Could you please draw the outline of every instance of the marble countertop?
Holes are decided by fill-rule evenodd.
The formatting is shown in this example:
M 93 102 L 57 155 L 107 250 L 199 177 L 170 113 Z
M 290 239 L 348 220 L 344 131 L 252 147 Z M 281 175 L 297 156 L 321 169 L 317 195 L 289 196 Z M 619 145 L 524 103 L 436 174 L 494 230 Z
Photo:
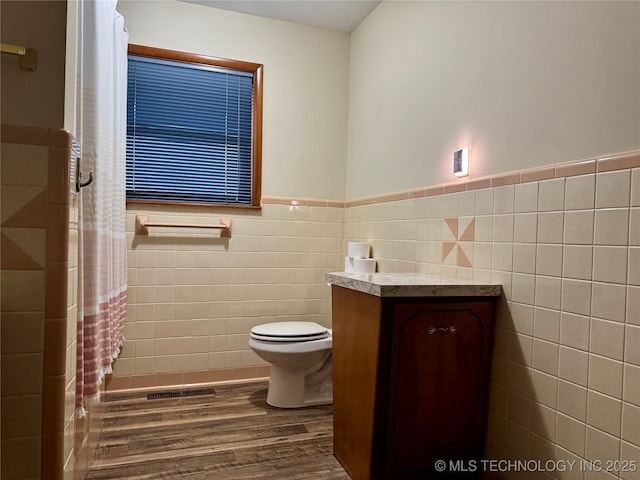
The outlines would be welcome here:
M 491 297 L 500 296 L 502 292 L 502 285 L 466 280 L 461 280 L 443 276 L 418 273 L 384 273 L 362 274 L 350 274 L 342 272 L 326 273 L 326 280 L 330 284 L 381 297 L 408 297 L 487 296 Z

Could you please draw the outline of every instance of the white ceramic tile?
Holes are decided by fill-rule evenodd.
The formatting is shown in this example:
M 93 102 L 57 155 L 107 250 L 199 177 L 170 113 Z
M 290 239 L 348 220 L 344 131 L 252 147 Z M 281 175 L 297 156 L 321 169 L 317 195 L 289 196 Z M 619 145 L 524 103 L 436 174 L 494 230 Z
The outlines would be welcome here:
M 625 286 L 621 285 L 594 282 L 592 286 L 592 296 L 591 315 L 599 318 L 621 322 L 625 322 L 625 303 L 626 291 Z
M 516 214 L 514 217 L 514 241 L 520 243 L 535 243 L 537 240 L 537 229 L 538 221 L 537 214 L 533 213 L 527 214 Z
M 532 370 L 531 375 L 531 381 L 534 398 L 539 402 L 555 410 L 557 407 L 557 401 L 558 379 L 556 376 L 547 374 L 537 370 Z
M 592 292 L 591 283 L 586 281 L 563 279 L 562 282 L 562 310 L 568 312 L 577 314 L 588 315 L 590 314 L 591 299 Z
M 534 321 L 534 336 L 537 338 L 548 341 L 558 343 L 559 339 L 560 323 L 560 312 L 556 310 L 552 310 L 541 308 L 535 308 Z
M 602 247 L 598 246 L 594 248 L 593 267 L 593 280 L 597 282 L 622 283 L 626 283 L 627 277 L 627 247 Z
M 563 250 L 562 245 L 556 245 L 540 244 L 537 246 L 536 269 L 536 273 L 540 275 L 555 276 L 561 276 L 562 272 L 562 262 Z
M 628 245 L 629 219 L 629 209 L 603 209 L 595 211 L 594 243 L 598 245 Z
M 588 383 L 588 370 L 589 356 L 587 352 L 575 349 L 569 347 L 561 346 L 559 350 L 559 356 L 558 377 L 586 387 Z
M 640 367 L 634 365 L 626 364 L 624 366 L 623 400 L 640 407 Z
M 513 245 L 513 272 L 534 274 L 536 271 L 536 246 L 533 244 L 525 244 L 517 243 Z
M 622 361 L 623 357 L 623 349 L 625 342 L 625 331 L 624 324 L 620 323 L 597 319 L 593 318 L 591 322 L 590 339 L 590 351 L 595 354 L 607 357 L 616 360 Z
M 494 214 L 508 214 L 514 212 L 515 194 L 515 189 L 514 185 L 508 185 L 494 188 Z
M 466 192 L 460 192 L 458 195 L 459 202 L 458 203 L 458 216 L 471 216 L 475 215 L 476 197 L 476 192 L 472 191 Z
M 630 181 L 631 173 L 629 169 L 609 172 L 599 173 L 596 178 L 596 208 L 605 208 L 628 207 L 630 203 Z
M 560 178 L 558 179 L 552 179 L 539 182 L 538 207 L 538 211 L 558 211 L 564 209 L 565 187 L 565 178 Z
M 573 210 L 590 209 L 594 208 L 595 202 L 595 174 L 590 174 L 588 175 L 584 175 L 572 177 L 568 177 L 566 180 L 565 197 L 565 208 L 568 210 Z
M 533 342 L 533 368 L 551 375 L 558 375 L 559 353 L 559 346 L 555 343 L 534 339 Z
M 492 270 L 510 271 L 512 270 L 513 246 L 509 243 L 503 244 L 497 243 L 493 243 L 492 260 Z
M 625 362 L 638 366 L 640 366 L 640 326 L 632 325 L 626 325 L 625 331 L 624 350 L 624 358 Z
M 558 414 L 557 421 L 557 444 L 563 447 L 577 455 L 582 456 L 584 455 L 584 451 L 586 431 L 586 426 L 584 423 L 562 414 Z
M 629 245 L 640 246 L 640 208 L 630 208 L 629 225 Z
M 601 394 L 594 391 L 589 391 L 588 395 L 587 422 L 588 424 L 614 436 L 619 436 L 621 428 L 621 401 Z
M 534 305 L 535 301 L 535 275 L 513 273 L 512 278 L 512 284 L 511 301 L 529 305 Z
M 627 324 L 636 325 L 640 325 L 640 287 L 630 286 L 627 289 L 627 299 L 626 322 Z
M 587 426 L 586 445 L 586 458 L 591 459 L 596 459 L 606 464 L 607 461 L 616 461 L 619 459 L 620 445 L 620 439 L 616 437 L 612 436 L 592 427 Z
M 558 385 L 558 411 L 577 420 L 584 422 L 586 420 L 587 398 L 587 388 L 563 380 L 559 380 Z
M 490 243 L 484 243 L 476 242 L 474 245 L 474 259 L 473 263 L 475 268 L 480 269 L 490 269 L 492 262 L 492 253 L 493 245 Z
M 618 399 L 622 399 L 623 371 L 623 363 L 615 360 L 597 355 L 590 355 L 589 372 L 589 389 L 591 389 Z
M 509 360 L 517 362 L 526 365 L 531 365 L 533 352 L 533 341 L 532 336 L 513 333 L 510 335 L 509 348 Z
M 560 344 L 582 350 L 588 350 L 589 346 L 590 324 L 590 320 L 588 316 L 583 316 L 564 312 L 561 314 L 560 325 Z
M 624 402 L 622 410 L 622 432 L 621 436 L 624 441 L 631 443 L 637 446 L 640 446 L 640 407 L 635 406 Z
M 538 402 L 533 402 L 532 406 L 531 431 L 538 435 L 547 439 L 555 443 L 556 433 L 556 419 L 557 413 L 555 409 L 552 409 Z
M 521 456 L 526 455 L 529 449 L 529 438 L 528 429 L 525 428 L 512 421 L 507 421 L 506 444 L 510 446 L 510 450 Z
M 563 242 L 563 220 L 564 214 L 561 212 L 543 212 L 538 214 L 538 234 L 537 239 L 538 243 L 545 243 L 558 244 Z
M 494 213 L 494 188 L 484 188 L 486 189 L 477 190 L 475 193 L 476 196 L 475 201 L 475 215 L 490 215 Z
M 515 303 L 513 303 L 510 308 L 511 312 L 514 331 L 521 334 L 533 335 L 533 330 L 534 308 L 529 305 L 522 305 Z
M 515 185 L 515 213 L 523 213 L 536 212 L 538 203 L 538 182 L 529 182 Z
M 581 210 L 579 211 L 568 211 L 565 213 L 564 224 L 564 243 L 568 244 L 589 245 L 593 243 L 594 221 L 594 211 L 590 210 Z
M 573 245 L 565 245 L 563 253 L 563 276 L 568 278 L 586 280 L 591 280 L 592 278 L 593 247 L 589 246 Z
M 561 303 L 561 282 L 560 278 L 543 276 L 537 275 L 536 278 L 535 301 L 537 306 L 559 310 Z
M 495 215 L 493 218 L 493 242 L 512 242 L 514 239 L 514 216 L 510 214 L 502 214 L 500 215 Z

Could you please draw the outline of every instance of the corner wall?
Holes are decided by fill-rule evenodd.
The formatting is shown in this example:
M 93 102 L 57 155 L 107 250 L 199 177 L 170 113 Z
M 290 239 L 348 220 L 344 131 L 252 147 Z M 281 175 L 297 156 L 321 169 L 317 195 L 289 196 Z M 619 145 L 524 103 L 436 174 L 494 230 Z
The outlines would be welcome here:
M 423 272 L 503 284 L 504 298 L 498 312 L 493 351 L 486 450 L 487 459 L 576 461 L 574 472 L 535 472 L 536 478 L 572 478 L 637 479 L 640 462 L 640 151 L 630 154 L 514 172 L 453 184 L 434 186 L 349 202 L 345 212 L 345 241 L 369 241 L 372 245 L 372 256 L 378 260 L 378 272 Z M 523 478 L 524 472 L 514 470 L 495 472 L 514 479 Z M 585 473 L 593 461 L 595 472 Z M 596 470 L 605 469 L 609 460 L 610 472 Z

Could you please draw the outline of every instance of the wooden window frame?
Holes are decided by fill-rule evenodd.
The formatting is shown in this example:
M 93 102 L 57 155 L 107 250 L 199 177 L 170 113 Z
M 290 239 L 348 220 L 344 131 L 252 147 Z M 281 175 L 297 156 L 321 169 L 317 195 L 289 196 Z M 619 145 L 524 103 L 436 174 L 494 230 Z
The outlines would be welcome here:
M 250 205 L 219 204 L 178 202 L 128 199 L 126 204 L 144 204 L 212 207 L 254 209 L 260 209 L 262 172 L 262 129 L 263 107 L 263 65 L 255 63 L 202 55 L 139 45 L 129 44 L 128 49 L 129 55 L 176 61 L 193 64 L 202 64 L 253 73 L 253 104 L 252 133 L 252 201 Z

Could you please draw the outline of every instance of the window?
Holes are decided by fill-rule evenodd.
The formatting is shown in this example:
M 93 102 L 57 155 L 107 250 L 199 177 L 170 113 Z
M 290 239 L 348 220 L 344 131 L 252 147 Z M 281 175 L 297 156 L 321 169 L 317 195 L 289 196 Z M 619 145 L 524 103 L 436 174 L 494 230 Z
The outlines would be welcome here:
M 176 203 L 237 206 L 260 206 L 261 185 L 262 65 L 153 48 L 129 45 L 128 66 L 126 177 L 127 201 L 154 203 Z

